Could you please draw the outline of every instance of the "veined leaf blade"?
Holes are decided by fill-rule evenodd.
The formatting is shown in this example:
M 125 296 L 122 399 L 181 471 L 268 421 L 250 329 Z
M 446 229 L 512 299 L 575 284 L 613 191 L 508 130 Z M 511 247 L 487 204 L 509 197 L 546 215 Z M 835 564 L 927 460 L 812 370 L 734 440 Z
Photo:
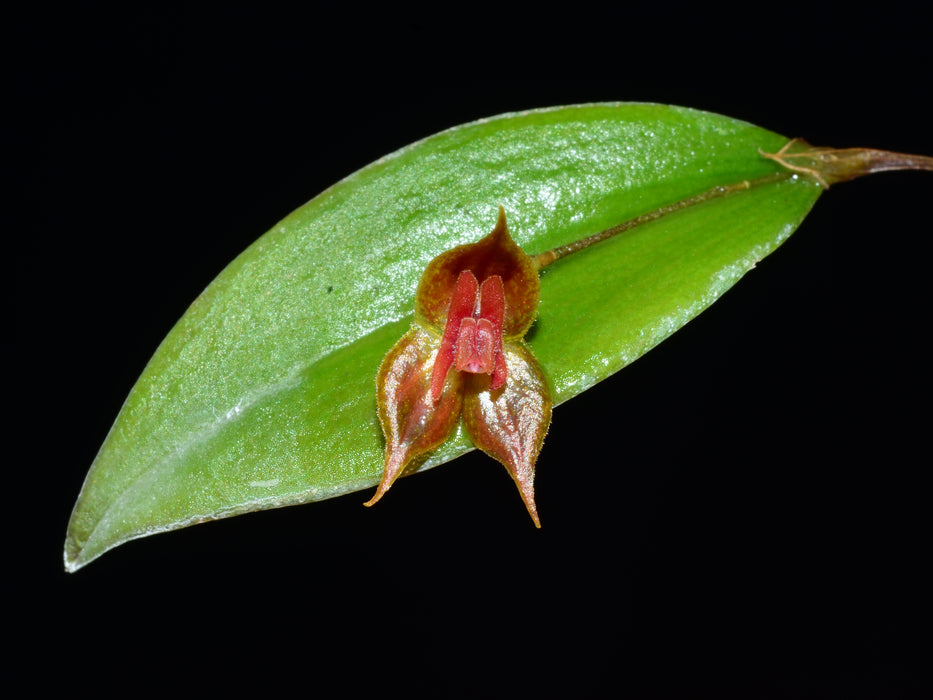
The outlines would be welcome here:
M 71 519 L 65 549 L 66 568 L 74 570 L 128 539 L 248 511 L 322 499 L 376 484 L 382 467 L 382 440 L 375 414 L 374 376 L 383 355 L 408 325 L 417 278 L 432 257 L 457 244 L 473 241 L 491 229 L 499 203 L 505 206 L 515 240 L 530 253 L 540 252 L 713 187 L 773 173 L 779 166 L 758 156 L 758 149 L 776 151 L 787 139 L 743 122 L 716 115 L 662 105 L 612 104 L 575 106 L 503 116 L 451 129 L 387 156 L 333 186 L 284 219 L 228 266 L 195 302 L 163 342 L 131 392 L 90 471 Z M 797 180 L 744 192 L 680 212 L 556 263 L 542 276 L 542 306 L 530 342 L 562 402 L 627 364 L 692 318 L 791 233 L 817 199 L 819 187 Z M 424 465 L 434 466 L 470 448 L 460 434 Z

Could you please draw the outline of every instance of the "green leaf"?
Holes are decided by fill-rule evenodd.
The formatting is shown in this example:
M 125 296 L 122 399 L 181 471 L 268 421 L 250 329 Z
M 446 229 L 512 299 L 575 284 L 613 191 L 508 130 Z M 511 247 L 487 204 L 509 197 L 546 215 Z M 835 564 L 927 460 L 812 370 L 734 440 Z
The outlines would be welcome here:
M 126 540 L 254 510 L 315 501 L 374 486 L 381 476 L 384 444 L 376 416 L 374 378 L 383 355 L 409 326 L 418 278 L 431 258 L 453 246 L 475 240 L 490 231 L 503 204 L 514 239 L 531 255 L 567 243 L 711 188 L 779 172 L 779 164 L 761 157 L 758 150 L 776 152 L 788 139 L 738 120 L 676 107 L 640 103 L 575 106 L 499 116 L 448 130 L 386 156 L 326 190 L 278 224 L 229 265 L 193 304 L 161 344 L 127 399 L 90 470 L 70 521 L 65 548 L 65 567 L 72 572 Z M 792 178 L 693 206 L 558 261 L 543 271 L 540 314 L 527 338 L 553 385 L 556 403 L 563 402 L 630 363 L 697 315 L 794 231 L 819 196 L 820 187 L 803 178 Z M 460 432 L 423 466 L 433 467 L 471 449 Z

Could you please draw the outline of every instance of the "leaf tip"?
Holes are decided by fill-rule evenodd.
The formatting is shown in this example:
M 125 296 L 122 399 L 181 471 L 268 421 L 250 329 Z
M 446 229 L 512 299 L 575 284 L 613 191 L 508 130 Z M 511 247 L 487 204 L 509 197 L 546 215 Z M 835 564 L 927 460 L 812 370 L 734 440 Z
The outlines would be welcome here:
M 81 549 L 75 549 L 71 539 L 66 539 L 63 555 L 63 565 L 66 573 L 74 573 L 84 566 L 86 562 L 80 560 Z

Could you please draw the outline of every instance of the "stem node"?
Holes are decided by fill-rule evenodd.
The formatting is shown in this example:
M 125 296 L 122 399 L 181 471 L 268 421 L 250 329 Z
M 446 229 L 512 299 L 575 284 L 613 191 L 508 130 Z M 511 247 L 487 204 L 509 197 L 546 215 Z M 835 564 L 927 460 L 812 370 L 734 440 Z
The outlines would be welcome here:
M 803 139 L 795 138 L 788 142 L 776 153 L 768 153 L 759 149 L 759 153 L 764 157 L 773 160 L 789 170 L 809 176 L 826 189 L 835 184 L 878 172 L 894 170 L 933 170 L 933 157 L 862 148 L 837 149 L 828 147 L 813 147 Z

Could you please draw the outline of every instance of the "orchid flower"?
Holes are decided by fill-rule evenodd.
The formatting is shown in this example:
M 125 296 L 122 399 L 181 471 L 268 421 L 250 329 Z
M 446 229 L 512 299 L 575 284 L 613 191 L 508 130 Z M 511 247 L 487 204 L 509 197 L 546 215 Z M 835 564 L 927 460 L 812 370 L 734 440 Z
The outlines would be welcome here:
M 507 228 L 504 210 L 500 206 L 498 222 L 492 232 L 476 243 L 458 246 L 431 260 L 423 274 L 416 293 L 415 317 L 411 328 L 386 355 L 377 374 L 378 414 L 386 440 L 384 475 L 375 495 L 366 505 L 376 504 L 402 473 L 417 467 L 462 424 L 475 446 L 501 462 L 511 475 L 536 526 L 541 527 L 534 499 L 534 469 L 551 417 L 552 403 L 546 377 L 523 339 L 536 317 L 540 290 L 537 265 L 512 239 Z

